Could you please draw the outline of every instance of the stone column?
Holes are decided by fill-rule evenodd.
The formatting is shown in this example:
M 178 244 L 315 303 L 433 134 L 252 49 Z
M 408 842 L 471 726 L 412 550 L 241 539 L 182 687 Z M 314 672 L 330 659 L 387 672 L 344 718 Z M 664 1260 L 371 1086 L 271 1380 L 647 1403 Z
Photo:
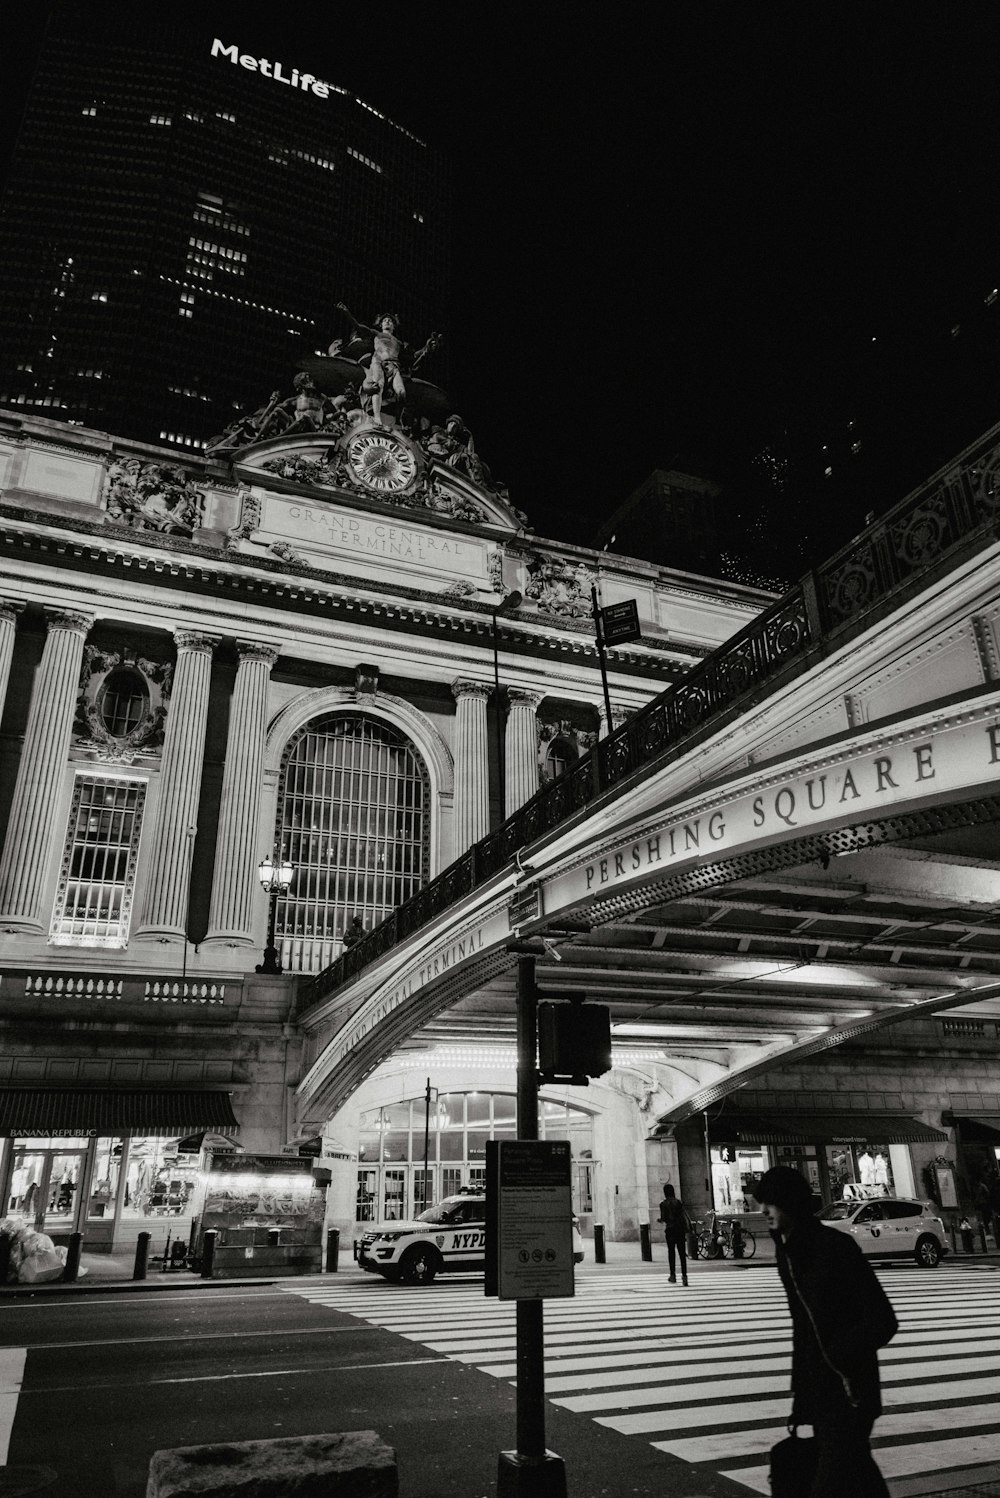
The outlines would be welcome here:
M 0 870 L 0 918 L 7 924 L 35 930 L 44 926 L 41 906 L 46 866 L 50 854 L 55 816 L 65 773 L 72 726 L 75 713 L 85 639 L 94 619 L 89 613 L 48 611 L 48 632 L 33 690 Z
M 191 861 L 200 791 L 212 656 L 218 637 L 185 630 L 176 630 L 177 663 L 166 723 L 156 816 L 146 835 L 148 859 L 142 914 L 136 933 L 138 937 L 157 935 L 183 937 L 186 930 Z
M 0 600 L 0 717 L 4 707 L 15 638 L 17 617 L 24 608 L 23 603 Z
M 504 750 L 504 813 L 507 818 L 534 795 L 539 785 L 538 762 L 538 735 L 536 714 L 544 693 L 508 688 L 509 711 L 506 727 Z
M 270 851 L 270 838 L 265 848 L 258 847 L 269 674 L 279 655 L 279 649 L 254 642 L 237 641 L 239 662 L 230 711 L 224 776 L 215 859 L 207 941 L 238 945 L 252 945 L 255 895 L 258 889 L 257 865 L 262 854 Z
M 493 689 L 485 683 L 457 679 L 451 686 L 457 702 L 455 749 L 455 855 L 460 856 L 489 831 L 489 770 L 487 740 L 487 703 Z

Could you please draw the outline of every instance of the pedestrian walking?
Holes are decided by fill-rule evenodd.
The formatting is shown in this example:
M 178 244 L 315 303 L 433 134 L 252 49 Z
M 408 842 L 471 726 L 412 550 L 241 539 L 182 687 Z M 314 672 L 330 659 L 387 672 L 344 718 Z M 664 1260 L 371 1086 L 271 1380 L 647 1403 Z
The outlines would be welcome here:
M 877 1349 L 886 1345 L 897 1332 L 897 1319 L 877 1277 L 852 1238 L 824 1225 L 813 1214 L 812 1191 L 806 1178 L 790 1167 L 778 1166 L 764 1173 L 753 1191 L 767 1218 L 776 1249 L 777 1268 L 787 1295 L 793 1326 L 791 1428 L 811 1423 L 814 1433 L 815 1472 L 810 1486 L 800 1488 L 801 1498 L 888 1498 L 888 1489 L 870 1453 L 870 1433 L 881 1408 Z
M 659 1206 L 659 1215 L 663 1226 L 668 1255 L 669 1283 L 676 1283 L 676 1264 L 679 1257 L 682 1285 L 688 1286 L 686 1249 L 685 1244 L 689 1221 L 688 1215 L 672 1184 L 666 1182 L 663 1187 L 663 1197 Z

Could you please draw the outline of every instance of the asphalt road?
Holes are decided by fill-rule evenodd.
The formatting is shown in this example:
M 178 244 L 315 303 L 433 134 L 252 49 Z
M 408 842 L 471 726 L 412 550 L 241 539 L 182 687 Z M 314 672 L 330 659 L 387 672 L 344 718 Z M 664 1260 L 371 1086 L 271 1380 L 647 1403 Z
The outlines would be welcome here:
M 506 1383 L 348 1315 L 270 1287 L 210 1288 L 56 1296 L 0 1304 L 0 1387 L 11 1387 L 25 1349 L 20 1395 L 0 1395 L 0 1441 L 10 1433 L 6 1467 L 0 1467 L 0 1496 L 40 1493 L 65 1498 L 144 1498 L 151 1453 L 166 1447 L 355 1429 L 375 1429 L 398 1453 L 401 1498 L 482 1498 L 495 1493 L 498 1453 L 515 1445 L 515 1393 Z M 547 1444 L 566 1460 L 570 1498 L 733 1497 L 740 1490 L 724 1478 L 692 1473 L 686 1464 L 571 1413 L 548 1407 Z

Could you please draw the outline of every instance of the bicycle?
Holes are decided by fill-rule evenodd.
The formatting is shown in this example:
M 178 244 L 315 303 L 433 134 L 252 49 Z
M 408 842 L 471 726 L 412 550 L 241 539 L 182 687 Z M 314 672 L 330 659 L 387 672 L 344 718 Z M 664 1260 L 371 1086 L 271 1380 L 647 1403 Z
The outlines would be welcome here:
M 698 1257 L 707 1260 L 722 1258 L 741 1259 L 745 1260 L 754 1257 L 756 1250 L 756 1239 L 754 1234 L 737 1219 L 721 1219 L 712 1211 L 705 1220 L 699 1221 L 696 1240 Z

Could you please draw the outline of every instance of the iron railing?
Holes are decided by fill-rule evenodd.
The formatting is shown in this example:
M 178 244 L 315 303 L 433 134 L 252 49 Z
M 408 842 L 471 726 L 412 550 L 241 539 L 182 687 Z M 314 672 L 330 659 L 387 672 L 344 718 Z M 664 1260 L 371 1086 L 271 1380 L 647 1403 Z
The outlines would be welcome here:
M 675 756 L 714 720 L 739 710 L 761 686 L 806 669 L 817 646 L 861 629 L 875 611 L 884 611 L 899 594 L 925 580 L 932 569 L 946 565 L 958 550 L 975 551 L 995 539 L 1000 491 L 1000 426 L 994 428 L 945 469 L 922 485 L 690 671 L 615 730 L 557 780 L 550 783 L 322 972 L 299 984 L 298 1013 L 327 997 L 379 957 L 506 867 L 517 851 L 590 804 L 595 798 L 670 755 Z

